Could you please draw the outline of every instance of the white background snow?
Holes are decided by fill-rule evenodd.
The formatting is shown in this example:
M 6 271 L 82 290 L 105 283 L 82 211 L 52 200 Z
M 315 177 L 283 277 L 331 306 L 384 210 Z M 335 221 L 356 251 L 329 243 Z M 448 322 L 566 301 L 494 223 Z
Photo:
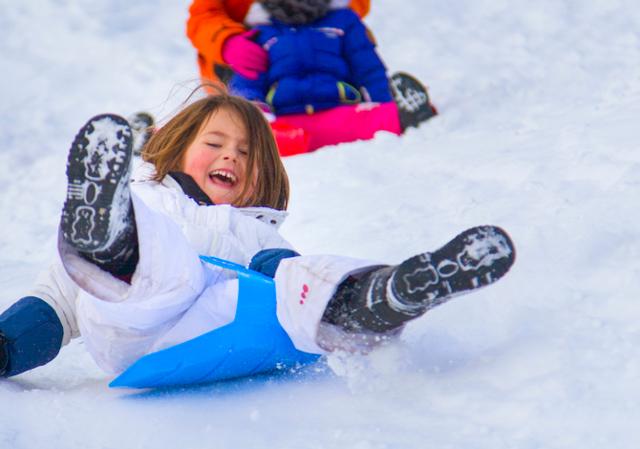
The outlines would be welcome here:
M 636 448 L 640 446 L 640 157 L 640 8 L 633 0 L 450 0 L 374 0 L 367 22 L 377 37 L 380 52 L 390 71 L 406 70 L 426 82 L 442 115 L 401 137 L 380 133 L 375 140 L 342 145 L 286 160 L 293 191 L 289 218 L 281 230 L 302 253 L 337 253 L 395 263 L 418 252 L 434 249 L 465 228 L 478 224 L 498 224 L 510 232 L 518 248 L 518 259 L 511 273 L 495 286 L 445 304 L 409 326 L 400 341 L 365 357 L 336 355 L 300 376 L 229 382 L 191 390 L 136 395 L 134 391 L 108 389 L 110 378 L 99 370 L 78 341 L 71 342 L 51 364 L 0 383 L 0 449 L 8 448 L 295 448 L 326 449 L 467 448 Z M 78 128 L 96 113 L 148 110 L 161 119 L 171 115 L 197 81 L 195 54 L 184 33 L 188 1 L 133 2 L 122 0 L 0 0 L 0 310 L 21 297 L 50 257 L 65 188 L 64 169 L 68 147 Z

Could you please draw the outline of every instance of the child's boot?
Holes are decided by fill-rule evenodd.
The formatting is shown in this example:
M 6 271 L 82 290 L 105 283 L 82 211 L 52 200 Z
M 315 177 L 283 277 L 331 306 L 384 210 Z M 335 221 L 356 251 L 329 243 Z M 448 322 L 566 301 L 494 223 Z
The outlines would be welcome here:
M 418 127 L 420 123 L 424 122 L 437 114 L 437 110 L 431 103 L 425 86 L 412 76 L 403 72 L 398 72 L 391 76 L 390 81 L 390 85 L 394 100 L 398 108 L 399 117 L 402 130 L 403 131 L 410 127 Z
M 132 130 L 133 138 L 132 151 L 135 156 L 140 156 L 144 147 L 155 131 L 155 121 L 152 115 L 146 112 L 137 112 L 128 118 L 128 121 Z
M 137 234 L 129 186 L 133 137 L 129 124 L 124 118 L 114 115 L 105 114 L 94 117 L 81 128 L 74 140 L 69 153 L 66 172 L 68 181 L 67 196 L 61 215 L 61 229 L 64 240 L 79 252 L 83 257 L 116 276 L 125 276 L 133 273 L 138 259 Z
M 509 237 L 502 229 L 492 226 L 481 226 L 464 231 L 434 253 L 423 253 L 409 259 L 396 266 L 378 268 L 363 275 L 348 278 L 339 288 L 327 307 L 323 320 L 341 327 L 348 331 L 367 330 L 377 332 L 385 332 L 399 327 L 404 323 L 421 315 L 430 309 L 454 297 L 491 284 L 506 274 L 515 260 L 515 249 Z

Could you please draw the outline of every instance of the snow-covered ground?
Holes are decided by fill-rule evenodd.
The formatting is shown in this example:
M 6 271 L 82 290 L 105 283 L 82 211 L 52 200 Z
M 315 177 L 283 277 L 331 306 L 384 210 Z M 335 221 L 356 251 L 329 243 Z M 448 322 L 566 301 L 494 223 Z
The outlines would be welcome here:
M 519 251 L 513 271 L 493 287 L 452 301 L 410 325 L 400 341 L 366 357 L 334 355 L 299 377 L 236 381 L 180 392 L 145 394 L 106 388 L 110 378 L 99 370 L 78 341 L 71 342 L 50 365 L 0 383 L 0 449 L 53 448 L 323 448 L 387 449 L 404 448 L 637 448 L 640 443 L 640 136 L 640 9 L 633 0 L 450 0 L 374 0 L 368 23 L 378 39 L 380 53 L 391 71 L 406 70 L 425 80 L 442 115 L 402 137 L 380 134 L 375 141 L 348 144 L 285 160 L 293 188 L 289 218 L 282 231 L 303 253 L 338 253 L 395 263 L 417 252 L 436 248 L 461 230 L 476 224 L 497 224 L 510 231 Z M 195 54 L 183 33 L 188 1 L 133 2 L 122 0 L 0 0 L 0 212 L 0 310 L 20 298 L 50 257 L 65 187 L 64 168 L 69 142 L 89 116 L 108 111 L 124 115 L 145 108 L 160 118 L 170 116 L 197 80 Z

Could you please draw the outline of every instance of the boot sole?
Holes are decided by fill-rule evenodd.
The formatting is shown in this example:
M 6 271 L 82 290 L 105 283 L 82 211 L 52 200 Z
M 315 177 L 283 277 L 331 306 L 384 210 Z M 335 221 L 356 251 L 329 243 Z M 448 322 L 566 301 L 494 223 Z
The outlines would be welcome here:
M 435 252 L 417 255 L 401 264 L 390 283 L 394 294 L 408 303 L 416 303 L 415 298 L 427 299 L 427 309 L 444 302 L 453 297 L 488 285 L 495 282 L 507 273 L 515 261 L 515 248 L 508 234 L 497 226 L 482 226 L 469 229 L 461 233 Z
M 67 196 L 63 207 L 61 219 L 61 229 L 64 239 L 79 251 L 86 252 L 98 251 L 106 247 L 117 237 L 120 227 L 123 227 L 123 209 L 128 212 L 130 199 L 128 188 L 132 150 L 132 132 L 128 123 L 124 118 L 110 114 L 103 114 L 92 118 L 80 129 L 71 146 L 67 163 Z
M 403 72 L 399 72 L 392 75 L 390 79 L 390 84 L 394 100 L 398 107 L 401 125 L 404 130 L 410 127 L 416 127 L 423 122 L 438 114 L 431 104 L 429 96 L 425 87 L 422 83 L 412 76 Z

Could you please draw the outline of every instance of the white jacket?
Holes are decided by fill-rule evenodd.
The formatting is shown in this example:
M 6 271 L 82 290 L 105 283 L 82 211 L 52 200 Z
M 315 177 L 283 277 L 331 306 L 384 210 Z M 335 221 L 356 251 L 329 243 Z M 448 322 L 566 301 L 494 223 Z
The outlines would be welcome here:
M 64 329 L 63 344 L 81 334 L 87 348 L 100 367 L 110 372 L 120 372 L 144 354 L 181 342 L 233 321 L 237 296 L 237 281 L 233 273 L 201 262 L 198 255 L 211 255 L 238 263 L 246 266 L 259 250 L 271 248 L 292 248 L 279 234 L 277 228 L 287 213 L 266 208 L 236 208 L 226 205 L 202 207 L 186 196 L 174 180 L 166 176 L 161 184 L 150 180 L 154 167 L 144 164 L 135 171 L 131 190 L 138 234 L 140 259 L 130 285 L 117 279 L 80 257 L 59 237 L 58 257 L 41 276 L 30 294 L 41 298 L 51 305 L 58 314 Z M 297 348 L 306 352 L 321 353 L 336 346 L 343 346 L 335 337 L 335 328 L 323 333 L 333 337 L 319 336 L 321 317 L 338 284 L 349 274 L 377 263 L 332 256 L 306 256 L 283 260 L 276 274 L 277 317 Z

